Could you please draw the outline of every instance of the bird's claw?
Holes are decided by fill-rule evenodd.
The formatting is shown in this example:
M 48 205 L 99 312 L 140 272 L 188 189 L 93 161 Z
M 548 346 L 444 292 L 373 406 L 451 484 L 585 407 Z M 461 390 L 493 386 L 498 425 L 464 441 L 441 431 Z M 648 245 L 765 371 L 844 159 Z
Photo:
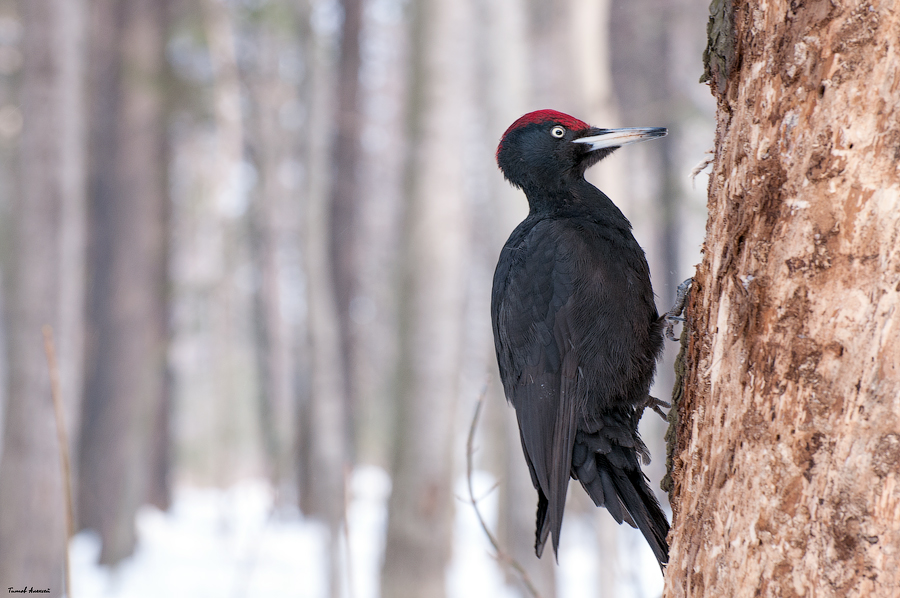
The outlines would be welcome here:
M 685 318 L 681 317 L 688 299 L 693 279 L 689 278 L 681 283 L 677 288 L 675 304 L 664 316 L 666 337 L 670 340 L 675 341 L 679 340 L 674 335 L 673 327 L 676 322 L 684 322 Z
M 671 404 L 667 402 L 649 395 L 648 395 L 644 401 L 636 407 L 639 412 L 638 417 L 638 421 L 640 420 L 645 409 L 649 408 L 655 412 L 667 422 L 667 414 L 664 413 L 661 408 L 671 408 Z

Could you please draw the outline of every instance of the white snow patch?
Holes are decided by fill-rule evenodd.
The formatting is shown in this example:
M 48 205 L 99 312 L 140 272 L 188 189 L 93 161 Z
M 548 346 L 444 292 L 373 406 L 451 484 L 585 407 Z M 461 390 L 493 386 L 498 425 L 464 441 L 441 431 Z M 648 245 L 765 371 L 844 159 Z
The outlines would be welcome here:
M 161 596 L 207 598 L 326 598 L 328 582 L 327 559 L 327 531 L 323 524 L 304 518 L 296 508 L 275 508 L 272 489 L 262 480 L 248 480 L 227 489 L 177 488 L 168 514 L 150 506 L 141 509 L 137 518 L 138 544 L 134 554 L 114 568 L 97 565 L 101 543 L 95 532 L 81 532 L 70 542 L 74 596 L 96 598 L 157 598 Z M 343 591 L 346 598 L 378 598 L 387 519 L 387 505 L 391 483 L 387 472 L 375 467 L 360 467 L 351 477 L 348 516 L 349 556 L 342 532 L 344 578 L 352 581 L 352 592 Z M 448 598 L 518 598 L 518 593 L 504 583 L 504 575 L 469 503 L 465 478 L 457 479 L 453 553 L 447 576 Z M 595 534 L 588 518 L 575 516 L 564 529 L 557 577 L 559 598 L 578 598 L 597 595 L 600 581 L 594 573 L 598 555 Z M 623 598 L 659 596 L 663 585 L 653 556 L 639 534 L 618 534 L 622 544 L 621 562 L 629 563 L 617 585 Z M 495 480 L 488 472 L 476 471 L 473 476 L 476 499 L 490 529 L 496 530 L 499 492 L 494 488 Z
M 503 573 L 494 557 L 495 552 L 485 534 L 469 501 L 469 493 L 465 477 L 460 477 L 455 484 L 455 494 L 459 499 L 456 505 L 454 528 L 454 544 L 453 553 L 447 576 L 447 593 L 450 598 L 517 598 L 517 594 L 505 583 Z M 499 492 L 495 487 L 496 479 L 487 472 L 475 470 L 473 474 L 473 493 L 478 503 L 479 509 L 489 529 L 496 535 L 496 528 Z
M 221 597 L 284 596 L 300 598 L 318 598 L 325 594 L 325 559 L 321 547 L 324 543 L 326 531 L 322 525 L 302 519 L 296 509 L 276 513 L 272 508 L 272 491 L 263 481 L 245 481 L 227 490 L 186 488 L 176 490 L 171 511 L 164 513 L 153 507 L 142 507 L 137 516 L 138 544 L 134 554 L 114 568 L 96 564 L 100 549 L 100 540 L 93 532 L 81 532 L 73 539 L 70 547 L 73 573 L 73 595 L 97 598 L 147 598 L 163 596 Z

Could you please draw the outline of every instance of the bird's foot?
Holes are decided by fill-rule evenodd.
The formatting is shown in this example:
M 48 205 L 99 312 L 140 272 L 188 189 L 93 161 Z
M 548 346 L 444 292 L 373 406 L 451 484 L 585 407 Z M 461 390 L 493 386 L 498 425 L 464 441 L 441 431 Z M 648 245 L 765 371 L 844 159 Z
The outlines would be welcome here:
M 661 408 L 671 408 L 671 404 L 660 399 L 653 397 L 648 394 L 646 398 L 639 404 L 636 407 L 638 411 L 638 422 L 641 418 L 645 409 L 649 408 L 658 414 L 664 420 L 668 421 L 667 415 L 663 412 Z
M 668 339 L 674 341 L 679 340 L 674 336 L 673 328 L 676 322 L 683 322 L 686 320 L 682 316 L 690 291 L 693 279 L 689 278 L 681 283 L 677 288 L 675 304 L 663 317 L 665 324 L 665 334 Z

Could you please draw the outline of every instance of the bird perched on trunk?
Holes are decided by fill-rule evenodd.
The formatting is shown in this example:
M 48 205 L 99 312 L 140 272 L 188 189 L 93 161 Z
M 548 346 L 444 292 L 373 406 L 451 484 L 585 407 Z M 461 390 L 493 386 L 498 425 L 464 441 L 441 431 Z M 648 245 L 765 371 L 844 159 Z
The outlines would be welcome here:
M 642 532 L 661 565 L 668 561 L 668 522 L 641 469 L 640 459 L 649 464 L 649 454 L 636 429 L 644 408 L 666 405 L 648 394 L 662 346 L 665 317 L 658 316 L 644 252 L 632 235 L 630 222 L 605 194 L 584 179 L 585 170 L 623 145 L 664 136 L 666 128 L 599 129 L 558 111 L 542 110 L 521 116 L 503 135 L 495 157 L 506 180 L 526 193 L 530 210 L 527 218 L 515 228 L 502 250 L 494 275 L 491 308 L 494 339 L 503 387 L 516 412 L 523 450 L 538 497 L 535 553 L 540 557 L 549 533 L 557 553 L 569 477 L 577 478 L 597 506 L 605 506 L 618 523 L 625 521 Z

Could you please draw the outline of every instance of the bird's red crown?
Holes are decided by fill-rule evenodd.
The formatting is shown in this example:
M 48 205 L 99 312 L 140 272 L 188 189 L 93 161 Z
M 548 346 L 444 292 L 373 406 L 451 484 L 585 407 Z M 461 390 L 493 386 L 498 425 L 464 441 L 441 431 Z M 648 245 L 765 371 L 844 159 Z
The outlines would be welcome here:
M 581 130 L 589 128 L 588 124 L 576 118 L 561 112 L 550 109 L 544 109 L 531 112 L 522 116 L 510 125 L 503 135 L 497 149 L 497 154 L 499 154 L 503 141 L 509 133 L 519 128 L 531 124 L 552 122 L 563 126 L 572 130 Z

